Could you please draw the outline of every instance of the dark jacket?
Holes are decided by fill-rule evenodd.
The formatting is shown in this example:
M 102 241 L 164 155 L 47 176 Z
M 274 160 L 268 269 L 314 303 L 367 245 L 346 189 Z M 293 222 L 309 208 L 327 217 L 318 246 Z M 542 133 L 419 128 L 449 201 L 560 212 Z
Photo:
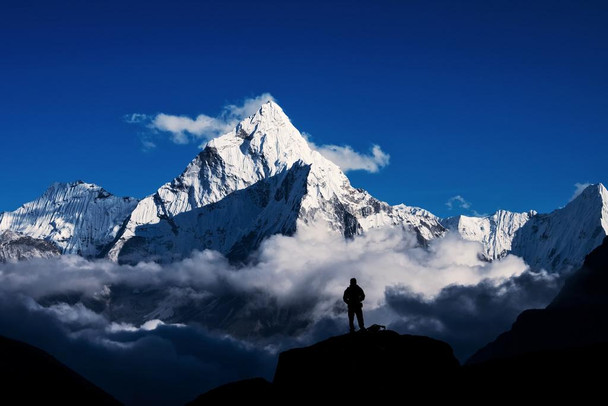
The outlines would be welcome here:
M 345 303 L 347 303 L 348 307 L 354 309 L 362 307 L 362 302 L 365 298 L 365 294 L 362 288 L 356 284 L 354 285 L 350 285 L 344 292 L 343 299 Z

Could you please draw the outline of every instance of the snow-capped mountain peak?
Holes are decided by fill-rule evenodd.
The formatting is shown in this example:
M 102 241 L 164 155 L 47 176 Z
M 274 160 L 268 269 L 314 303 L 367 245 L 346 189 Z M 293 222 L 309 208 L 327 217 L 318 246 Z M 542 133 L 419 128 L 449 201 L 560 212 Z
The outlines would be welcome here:
M 298 160 L 308 163 L 312 163 L 312 152 L 303 136 L 292 124 L 290 120 L 280 107 L 274 101 L 269 101 L 261 106 L 255 114 L 241 121 L 233 131 L 210 141 L 206 147 L 214 150 L 224 158 L 229 165 L 233 165 L 243 176 L 264 177 L 271 176 L 291 166 Z
M 414 228 L 421 240 L 430 240 L 444 231 L 437 218 L 427 213 L 423 215 L 406 207 L 393 207 L 375 199 L 362 190 L 353 188 L 348 179 L 338 166 L 310 148 L 305 138 L 294 126 L 278 104 L 270 100 L 261 106 L 256 113 L 243 120 L 231 131 L 208 142 L 204 148 L 179 176 L 139 203 L 108 255 L 112 259 L 126 258 L 126 252 L 133 258 L 156 255 L 170 247 L 172 256 L 177 252 L 184 256 L 194 249 L 214 248 L 224 253 L 234 252 L 238 245 L 240 252 L 252 251 L 262 239 L 276 233 L 293 233 L 300 225 L 322 222 L 331 230 L 350 236 L 370 228 L 387 225 Z M 238 217 L 235 213 L 223 212 L 224 218 L 214 218 L 221 211 L 217 207 L 233 211 L 247 200 L 249 207 L 238 209 L 249 214 L 233 227 L 231 236 L 225 235 L 225 216 L 232 216 L 231 221 Z M 198 241 L 194 245 L 183 237 L 185 227 L 189 230 L 191 241 Z M 196 222 L 197 227 L 179 225 L 186 217 L 190 223 Z M 150 248 L 150 241 L 158 242 L 154 249 Z M 167 233 L 168 228 L 172 230 L 173 236 Z M 196 219 L 189 217 L 198 212 Z

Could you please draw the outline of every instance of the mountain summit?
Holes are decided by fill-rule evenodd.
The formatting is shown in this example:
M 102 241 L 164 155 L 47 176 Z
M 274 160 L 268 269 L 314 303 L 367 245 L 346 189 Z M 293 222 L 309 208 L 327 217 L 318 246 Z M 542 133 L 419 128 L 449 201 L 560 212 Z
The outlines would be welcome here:
M 322 224 L 330 231 L 351 237 L 371 228 L 385 226 L 399 226 L 415 231 L 421 244 L 442 235 L 444 231 L 437 217 L 424 210 L 403 205 L 391 206 L 374 198 L 363 190 L 354 188 L 339 167 L 312 149 L 277 103 L 270 101 L 261 106 L 256 113 L 240 122 L 233 131 L 210 141 L 179 176 L 139 202 L 108 254 L 109 258 L 122 262 L 136 262 L 140 260 L 173 261 L 190 255 L 193 250 L 214 249 L 226 254 L 232 259 L 243 259 L 260 245 L 264 238 L 277 233 L 291 235 L 301 226 Z

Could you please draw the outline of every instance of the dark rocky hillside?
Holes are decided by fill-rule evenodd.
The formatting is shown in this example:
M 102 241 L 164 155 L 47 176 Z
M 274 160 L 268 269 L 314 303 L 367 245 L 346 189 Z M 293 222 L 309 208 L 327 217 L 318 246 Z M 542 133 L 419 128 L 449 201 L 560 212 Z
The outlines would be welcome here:
M 47 353 L 31 345 L 2 336 L 0 336 L 0 369 L 1 399 L 0 403 L 8 405 L 25 405 L 116 406 L 122 403 Z

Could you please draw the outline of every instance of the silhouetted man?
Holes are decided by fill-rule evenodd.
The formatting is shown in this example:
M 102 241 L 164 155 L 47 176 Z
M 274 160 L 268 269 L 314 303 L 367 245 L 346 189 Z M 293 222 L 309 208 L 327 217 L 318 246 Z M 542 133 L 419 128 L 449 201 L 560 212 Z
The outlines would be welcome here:
M 344 292 L 343 299 L 348 307 L 348 313 L 349 327 L 351 333 L 355 331 L 354 324 L 354 317 L 356 314 L 358 326 L 360 330 L 365 330 L 362 309 L 362 303 L 365 298 L 365 294 L 362 288 L 357 283 L 356 278 L 350 278 L 350 285 Z

